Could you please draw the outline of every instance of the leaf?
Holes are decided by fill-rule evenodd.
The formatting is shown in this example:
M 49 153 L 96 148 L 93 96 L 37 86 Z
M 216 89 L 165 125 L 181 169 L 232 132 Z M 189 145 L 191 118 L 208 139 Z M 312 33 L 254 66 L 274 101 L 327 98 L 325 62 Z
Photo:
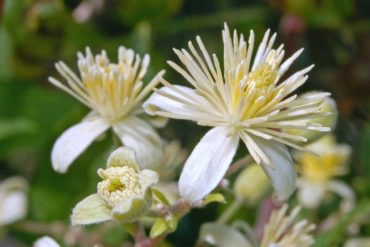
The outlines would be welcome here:
M 157 199 L 166 206 L 170 206 L 170 203 L 164 194 L 157 189 L 153 188 L 152 187 L 152 191 L 156 198 Z
M 226 203 L 226 199 L 224 197 L 221 193 L 212 193 L 207 196 L 206 196 L 204 200 L 204 204 L 206 205 L 210 203 L 215 202 Z
M 160 218 L 158 218 L 153 225 L 150 231 L 150 238 L 154 238 L 162 234 L 167 231 L 169 227 L 167 223 L 164 219 Z

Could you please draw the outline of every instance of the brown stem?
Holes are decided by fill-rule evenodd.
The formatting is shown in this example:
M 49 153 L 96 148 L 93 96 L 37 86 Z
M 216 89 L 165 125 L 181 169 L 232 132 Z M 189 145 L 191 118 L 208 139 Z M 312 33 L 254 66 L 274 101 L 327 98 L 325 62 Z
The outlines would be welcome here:
M 253 158 L 249 155 L 246 156 L 236 161 L 230 166 L 225 176 L 229 176 L 235 173 L 244 167 L 252 163 L 253 162 Z

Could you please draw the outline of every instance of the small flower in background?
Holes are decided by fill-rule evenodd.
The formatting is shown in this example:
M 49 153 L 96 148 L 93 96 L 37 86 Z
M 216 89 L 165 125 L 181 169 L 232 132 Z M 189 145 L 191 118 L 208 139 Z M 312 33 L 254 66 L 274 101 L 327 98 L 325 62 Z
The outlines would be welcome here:
M 354 193 L 350 187 L 342 181 L 334 179 L 335 176 L 343 175 L 347 173 L 347 167 L 351 151 L 350 145 L 342 144 L 337 144 L 333 135 L 326 135 L 316 142 L 312 143 L 307 147 L 317 152 L 321 155 L 317 156 L 305 153 L 298 153 L 296 158 L 300 169 L 301 176 L 298 181 L 298 198 L 302 206 L 309 208 L 317 208 L 323 200 L 325 193 L 330 191 L 335 193 L 344 198 L 346 202 L 350 205 L 354 204 L 355 197 Z
M 135 158 L 135 152 L 125 147 L 121 147 L 114 151 L 110 156 L 107 163 L 107 169 L 99 169 L 98 174 L 103 180 L 97 184 L 97 193 L 89 196 L 77 204 L 73 210 L 71 218 L 72 225 L 81 225 L 98 223 L 110 220 L 117 220 L 123 222 L 129 222 L 134 221 L 145 214 L 151 205 L 151 192 L 150 187 L 158 182 L 158 175 L 154 171 L 148 170 L 140 170 Z
M 53 239 L 47 236 L 43 236 L 45 237 L 42 237 L 36 240 L 36 241 L 33 245 L 33 247 L 60 247 L 60 245 Z
M 19 220 L 25 217 L 27 213 L 27 197 L 26 192 L 28 188 L 28 183 L 24 178 L 20 177 L 10 177 L 0 183 L 0 227 L 6 225 L 10 224 Z
M 312 245 L 314 241 L 311 232 L 315 229 L 314 225 L 309 223 L 306 219 L 296 222 L 297 217 L 300 210 L 299 207 L 294 208 L 288 215 L 288 205 L 285 205 L 278 210 L 273 211 L 268 222 L 265 226 L 263 236 L 261 241 L 258 241 L 251 228 L 247 225 L 236 222 L 233 227 L 230 227 L 213 223 L 207 223 L 202 226 L 200 233 L 200 239 L 216 246 L 223 247 L 308 247 Z M 238 230 L 242 230 L 246 233 L 244 234 Z
M 78 63 L 81 79 L 66 65 L 61 61 L 56 64 L 56 68 L 66 81 L 66 83 L 62 83 L 54 78 L 49 78 L 50 82 L 74 97 L 93 111 L 81 122 L 66 130 L 58 139 L 54 145 L 52 152 L 52 164 L 55 171 L 65 172 L 74 160 L 101 134 L 111 127 L 118 136 L 124 145 L 131 148 L 137 152 L 140 165 L 144 167 L 160 159 L 162 152 L 160 138 L 151 126 L 136 116 L 141 113 L 140 109 L 142 101 L 158 83 L 165 71 L 159 72 L 145 87 L 142 80 L 146 73 L 150 62 L 149 56 L 145 55 L 143 59 L 132 50 L 124 47 L 118 47 L 118 63 L 110 63 L 105 51 L 94 57 L 90 49 L 86 47 L 86 55 L 78 53 Z
M 276 35 L 269 36 L 269 31 L 267 31 L 252 61 L 254 35 L 252 30 L 247 43 L 242 35 L 238 36 L 235 30 L 232 38 L 226 24 L 222 34 L 224 45 L 224 71 L 222 72 L 219 60 L 216 55 L 210 56 L 200 38 L 196 37 L 203 59 L 190 41 L 189 44 L 190 53 L 184 49 L 174 51 L 187 69 L 182 68 L 173 62 L 168 63 L 185 78 L 195 89 L 178 85 L 172 85 L 163 79 L 164 87 L 158 90 L 144 103 L 144 108 L 148 114 L 157 115 L 166 117 L 196 121 L 199 125 L 213 127 L 200 141 L 186 162 L 179 181 L 179 190 L 182 197 L 191 202 L 200 200 L 218 185 L 229 166 L 236 152 L 241 138 L 256 162 L 261 165 L 271 180 L 273 185 L 281 200 L 287 199 L 293 192 L 296 186 L 296 175 L 287 145 L 299 150 L 306 150 L 301 144 L 306 142 L 308 138 L 287 133 L 287 129 L 302 129 L 312 131 L 330 131 L 329 127 L 307 121 L 309 119 L 327 115 L 320 110 L 324 99 L 330 94 L 322 92 L 298 98 L 296 94 L 290 94 L 304 84 L 308 77 L 306 74 L 314 67 L 310 66 L 297 72 L 283 81 L 280 80 L 290 66 L 303 50 L 300 50 L 282 63 L 284 55 L 283 45 L 276 49 L 272 49 Z

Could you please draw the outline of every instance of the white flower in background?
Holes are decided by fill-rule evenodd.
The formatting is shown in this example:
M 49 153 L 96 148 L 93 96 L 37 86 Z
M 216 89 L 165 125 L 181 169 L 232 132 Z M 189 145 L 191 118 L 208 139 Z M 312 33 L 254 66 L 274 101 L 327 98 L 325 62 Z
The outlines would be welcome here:
M 276 35 L 269 38 L 269 31 L 267 31 L 252 61 L 254 35 L 252 30 L 247 44 L 242 34 L 239 38 L 237 32 L 231 37 L 228 28 L 225 23 L 225 29 L 222 33 L 224 45 L 224 68 L 223 73 L 217 55 L 210 56 L 200 38 L 196 37 L 202 56 L 189 41 L 190 53 L 184 49 L 174 51 L 184 65 L 185 69 L 170 61 L 169 64 L 185 78 L 195 89 L 178 85 L 172 85 L 163 79 L 164 87 L 156 91 L 144 104 L 144 108 L 149 114 L 196 121 L 200 125 L 213 127 L 199 142 L 186 162 L 179 181 L 179 188 L 181 196 L 187 200 L 193 202 L 201 199 L 216 187 L 226 172 L 237 150 L 240 138 L 256 162 L 262 165 L 270 179 L 281 200 L 288 198 L 295 189 L 296 175 L 287 145 L 300 150 L 306 150 L 296 142 L 304 143 L 308 140 L 304 137 L 287 133 L 286 129 L 305 129 L 313 131 L 327 131 L 331 129 L 305 120 L 328 114 L 320 112 L 320 106 L 329 93 L 318 93 L 298 99 L 292 92 L 302 85 L 308 78 L 306 74 L 313 66 L 308 67 L 294 74 L 280 83 L 281 78 L 302 51 L 301 49 L 282 63 L 284 55 L 283 45 L 276 49 L 272 49 Z
M 72 225 L 81 225 L 98 223 L 110 220 L 117 220 L 123 222 L 129 222 L 134 221 L 145 214 L 151 205 L 151 192 L 150 187 L 158 182 L 158 176 L 156 172 L 149 170 L 140 170 L 135 158 L 135 152 L 125 147 L 121 147 L 114 151 L 110 156 L 107 163 L 107 169 L 99 169 L 98 174 L 103 180 L 97 184 L 97 193 L 89 196 L 77 204 L 73 210 L 71 218 Z
M 28 185 L 26 180 L 20 177 L 12 177 L 5 180 L 0 183 L 0 227 L 14 222 L 24 218 L 27 213 L 27 197 L 26 192 L 28 188 Z
M 370 245 L 370 238 L 368 237 L 360 237 L 356 238 L 350 239 L 345 242 L 344 247 L 369 247 Z
M 308 247 L 312 245 L 314 241 L 311 233 L 315 228 L 315 226 L 304 219 L 296 223 L 297 216 L 300 210 L 298 207 L 294 208 L 290 214 L 288 214 L 288 206 L 284 205 L 281 209 L 273 211 L 268 222 L 265 226 L 262 241 L 259 242 L 252 229 L 248 225 L 237 222 L 231 227 L 214 223 L 207 223 L 202 226 L 200 233 L 200 239 L 218 247 Z M 245 234 L 239 231 L 243 230 Z
M 148 55 L 144 56 L 143 60 L 131 49 L 119 46 L 118 53 L 118 63 L 110 63 L 105 51 L 94 57 L 89 48 L 86 49 L 86 56 L 78 52 L 78 63 L 81 79 L 66 65 L 61 61 L 56 64 L 56 68 L 66 81 L 66 83 L 62 83 L 54 78 L 49 78 L 50 82 L 74 97 L 93 111 L 81 122 L 66 130 L 58 139 L 54 145 L 52 152 L 52 164 L 55 171 L 65 172 L 74 160 L 101 134 L 111 127 L 125 146 L 130 147 L 138 153 L 139 163 L 144 167 L 160 158 L 162 150 L 160 138 L 152 127 L 137 116 L 140 112 L 141 102 L 157 84 L 165 71 L 159 72 L 145 87 L 142 80 L 147 71 L 150 59 Z
M 60 247 L 60 245 L 53 239 L 47 236 L 43 236 L 45 237 L 42 237 L 36 240 L 36 241 L 33 245 L 33 247 Z
M 331 134 L 323 137 L 316 142 L 312 143 L 308 147 L 321 155 L 317 156 L 305 153 L 299 153 L 296 158 L 300 168 L 301 176 L 298 181 L 298 199 L 303 206 L 309 208 L 317 208 L 323 200 L 325 193 L 330 191 L 336 193 L 346 200 L 351 205 L 353 205 L 355 198 L 354 193 L 350 187 L 342 181 L 333 179 L 333 177 L 346 174 L 347 172 L 347 166 L 351 152 L 350 146 L 343 144 L 336 144 L 335 139 Z

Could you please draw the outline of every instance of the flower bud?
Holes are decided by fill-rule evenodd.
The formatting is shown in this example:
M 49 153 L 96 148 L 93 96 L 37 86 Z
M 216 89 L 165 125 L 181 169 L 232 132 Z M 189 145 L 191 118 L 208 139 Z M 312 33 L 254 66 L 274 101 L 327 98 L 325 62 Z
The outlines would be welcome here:
M 252 204 L 256 204 L 271 188 L 269 180 L 261 166 L 256 164 L 252 164 L 244 169 L 238 176 L 234 184 L 234 191 L 239 199 L 245 200 L 248 203 Z
M 131 222 L 136 220 L 147 212 L 151 205 L 151 192 L 150 187 L 158 182 L 158 175 L 154 171 L 148 170 L 140 171 L 139 167 L 135 159 L 135 153 L 130 149 L 122 147 L 114 151 L 109 157 L 108 162 L 107 169 L 99 169 L 98 174 L 103 180 L 97 184 L 97 193 L 89 196 L 77 204 L 72 213 L 71 219 L 72 225 L 89 224 L 97 223 L 113 219 L 123 222 Z

